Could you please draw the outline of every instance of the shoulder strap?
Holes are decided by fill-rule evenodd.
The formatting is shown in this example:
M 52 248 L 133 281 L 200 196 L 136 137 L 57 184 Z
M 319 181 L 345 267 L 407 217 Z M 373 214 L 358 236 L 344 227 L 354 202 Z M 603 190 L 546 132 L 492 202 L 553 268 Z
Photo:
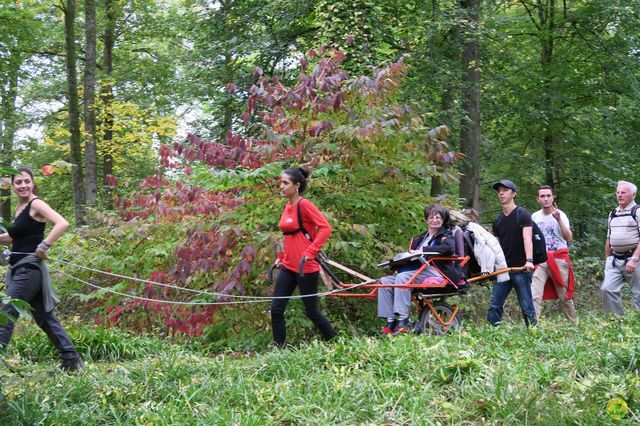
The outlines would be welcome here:
M 640 205 L 637 204 L 633 206 L 631 210 L 631 215 L 636 223 L 637 224 L 638 224 L 637 213 L 637 211 L 640 206 Z M 638 235 L 640 238 L 640 229 L 636 228 L 638 231 Z
M 522 206 L 517 206 L 516 209 L 516 223 L 520 226 L 521 224 L 523 228 L 524 226 L 521 222 L 524 208 L 520 207 Z
M 25 211 L 30 211 L 30 208 L 33 201 L 39 199 L 38 197 L 35 197 L 29 201 L 25 207 L 21 212 L 20 214 L 21 214 Z
M 308 231 L 304 228 L 301 210 L 301 205 L 303 198 L 300 198 L 297 205 L 297 217 L 299 229 L 299 231 L 303 233 L 303 234 L 309 241 L 313 241 Z
M 463 236 L 465 241 L 471 249 L 473 249 L 475 242 L 475 236 L 472 230 L 467 229 L 463 232 Z
M 633 206 L 632 207 L 629 214 L 622 214 L 620 215 L 616 214 L 618 208 L 614 208 L 609 214 L 609 221 L 616 217 L 627 216 L 629 215 L 633 217 L 633 218 L 637 223 L 637 211 L 640 206 L 639 204 L 637 204 Z

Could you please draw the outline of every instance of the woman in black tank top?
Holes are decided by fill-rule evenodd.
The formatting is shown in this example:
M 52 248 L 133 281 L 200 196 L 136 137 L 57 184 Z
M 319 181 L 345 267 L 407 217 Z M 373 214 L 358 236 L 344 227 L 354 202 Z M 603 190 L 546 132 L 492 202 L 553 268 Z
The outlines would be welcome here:
M 9 269 L 6 282 L 7 295 L 14 299 L 24 300 L 31 305 L 33 317 L 38 326 L 43 329 L 56 348 L 60 351 L 62 360 L 61 369 L 74 371 L 81 369 L 83 364 L 77 351 L 66 332 L 54 314 L 53 309 L 59 301 L 55 298 L 49 279 L 48 267 L 42 261 L 47 259 L 47 250 L 66 230 L 69 224 L 63 217 L 35 195 L 35 185 L 32 171 L 26 167 L 18 167 L 19 174 L 13 175 L 11 179 L 13 189 L 19 201 L 13 221 L 6 233 L 0 234 L 0 243 L 12 245 Z M 0 327 L 0 350 L 8 345 L 14 329 L 14 321 L 9 320 L 7 324 Z M 4 312 L 17 319 L 20 313 L 8 303 L 1 308 Z M 45 236 L 44 232 L 47 220 L 53 224 L 51 231 Z

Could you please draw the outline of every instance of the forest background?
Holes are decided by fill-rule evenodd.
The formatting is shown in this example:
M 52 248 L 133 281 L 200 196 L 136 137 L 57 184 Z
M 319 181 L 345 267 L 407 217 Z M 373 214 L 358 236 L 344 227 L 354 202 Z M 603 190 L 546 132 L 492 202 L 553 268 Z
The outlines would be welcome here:
M 64 314 L 74 314 L 80 322 L 180 340 L 199 339 L 210 351 L 254 350 L 268 346 L 270 331 L 264 304 L 193 307 L 135 300 L 112 292 L 183 302 L 207 302 L 231 300 L 128 281 L 79 268 L 59 260 L 200 291 L 266 296 L 272 291 L 265 275 L 279 248 L 278 220 L 283 203 L 277 188 L 279 173 L 288 165 L 308 164 L 314 169 L 308 197 L 326 214 L 335 230 L 325 250 L 333 259 L 374 276 L 382 274 L 374 265 L 403 249 L 411 236 L 423 229 L 422 208 L 434 200 L 452 208 L 475 207 L 487 226 L 500 210 L 490 183 L 508 177 L 519 185 L 518 203 L 534 211 L 537 186 L 548 183 L 556 189 L 559 207 L 569 215 L 574 232 L 573 254 L 584 289 L 576 294 L 582 309 L 598 310 L 597 286 L 602 274 L 602 253 L 607 214 L 615 205 L 616 180 L 638 181 L 640 89 L 640 2 L 614 0 L 442 1 L 315 0 L 141 1 L 101 0 L 1 1 L 0 6 L 0 166 L 30 165 L 35 168 L 42 197 L 75 225 L 51 251 L 57 280 Z M 373 304 L 333 299 L 324 306 L 341 329 L 368 329 L 374 320 Z M 299 305 L 291 305 L 292 340 L 310 338 L 314 334 Z M 487 294 L 465 301 L 466 316 L 481 321 Z M 9 188 L 2 189 L 2 218 L 10 218 L 16 205 Z M 90 287 L 70 275 L 102 288 Z
M 499 210 L 490 183 L 508 177 L 520 186 L 518 202 L 534 210 L 536 187 L 550 183 L 558 194 L 558 204 L 573 220 L 575 259 L 600 255 L 617 179 L 636 181 L 639 133 L 638 3 L 604 1 L 416 2 L 337 1 L 124 2 L 78 2 L 4 1 L 0 9 L 1 166 L 32 165 L 41 175 L 38 182 L 45 199 L 77 225 L 55 252 L 57 257 L 119 273 L 213 291 L 265 295 L 269 290 L 265 272 L 278 250 L 279 236 L 276 227 L 282 202 L 278 197 L 277 178 L 286 165 L 310 164 L 315 170 L 309 196 L 322 208 L 336 229 L 325 251 L 338 260 L 375 275 L 375 263 L 405 246 L 407 240 L 423 227 L 420 210 L 434 199 L 454 208 L 477 208 L 488 225 Z M 76 295 L 73 311 L 99 317 L 109 310 L 105 320 L 193 335 L 216 321 L 217 306 L 195 310 L 157 305 L 150 314 L 146 305 L 64 280 L 63 291 Z M 135 292 L 138 284 L 76 272 L 116 291 Z M 5 187 L 1 216 L 11 218 L 13 200 Z M 165 287 L 163 297 L 189 301 L 190 294 L 171 293 Z M 151 286 L 146 295 L 160 296 Z
M 55 252 L 57 257 L 119 273 L 211 291 L 265 295 L 270 291 L 265 274 L 277 251 L 280 237 L 276 227 L 282 203 L 277 190 L 278 173 L 287 165 L 309 164 L 315 169 L 309 195 L 332 221 L 335 231 L 326 249 L 331 257 L 376 276 L 375 264 L 397 251 L 423 227 L 421 209 L 434 199 L 452 208 L 474 207 L 480 211 L 482 223 L 489 224 L 500 208 L 489 184 L 504 177 L 519 184 L 519 202 L 533 211 L 537 186 L 550 183 L 558 193 L 558 204 L 572 219 L 575 259 L 601 255 L 607 213 L 613 206 L 616 180 L 637 181 L 640 94 L 637 3 L 601 1 L 422 2 L 328 1 L 131 2 L 106 0 L 102 2 L 3 2 L 1 8 L 0 73 L 2 166 L 30 164 L 42 175 L 38 182 L 45 199 L 77 225 Z M 65 280 L 62 291 L 76 295 L 73 310 L 100 318 L 109 308 L 106 321 L 192 335 L 224 320 L 216 306 L 195 310 L 157 305 L 150 314 L 146 305 Z M 114 290 L 141 293 L 138 284 L 74 271 Z M 5 187 L 1 216 L 11 218 L 13 200 Z M 190 300 L 190 294 L 171 293 L 165 287 L 163 297 Z M 149 285 L 146 295 L 160 295 Z

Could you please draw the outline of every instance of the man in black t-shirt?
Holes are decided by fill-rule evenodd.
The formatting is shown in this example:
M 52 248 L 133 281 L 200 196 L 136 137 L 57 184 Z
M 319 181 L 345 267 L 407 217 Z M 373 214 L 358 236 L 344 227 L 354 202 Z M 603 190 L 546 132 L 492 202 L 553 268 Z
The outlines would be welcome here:
M 496 325 L 502 321 L 504 303 L 512 288 L 515 289 L 523 314 L 526 324 L 536 324 L 536 316 L 532 298 L 531 285 L 532 273 L 534 269 L 533 258 L 531 214 L 525 209 L 516 205 L 517 187 L 511 180 L 502 180 L 493 184 L 493 189 L 497 192 L 499 200 L 502 206 L 502 213 L 495 220 L 493 224 L 493 234 L 497 237 L 504 252 L 508 267 L 524 267 L 524 271 L 510 271 L 510 280 L 494 284 L 488 310 L 487 319 L 492 325 Z

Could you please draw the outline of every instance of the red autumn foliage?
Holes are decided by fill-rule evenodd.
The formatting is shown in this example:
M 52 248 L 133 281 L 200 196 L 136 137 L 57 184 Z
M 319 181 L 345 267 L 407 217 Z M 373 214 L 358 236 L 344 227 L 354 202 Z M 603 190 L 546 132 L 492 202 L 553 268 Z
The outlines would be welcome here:
M 355 129 L 354 135 L 367 138 L 385 129 L 405 127 L 413 131 L 407 117 L 416 116 L 410 105 L 393 105 L 380 107 L 381 100 L 395 90 L 407 68 L 402 60 L 381 69 L 372 77 L 352 78 L 340 67 L 346 56 L 341 52 L 328 52 L 323 48 L 311 51 L 300 61 L 300 74 L 296 83 L 289 88 L 276 77 L 268 78 L 260 67 L 255 68 L 256 83 L 246 90 L 248 97 L 245 110 L 240 117 L 245 124 L 255 121 L 265 130 L 263 139 L 229 131 L 221 140 L 208 141 L 190 133 L 184 142 L 160 146 L 159 151 L 161 170 L 139 183 L 137 189 L 129 195 L 115 198 L 115 205 L 124 220 L 129 221 L 136 218 L 168 223 L 180 223 L 187 218 L 198 217 L 197 223 L 208 223 L 206 219 L 234 209 L 243 203 L 241 188 L 213 191 L 197 185 L 189 185 L 167 177 L 182 173 L 190 177 L 198 165 L 221 170 L 253 170 L 278 161 L 317 161 L 320 156 L 337 158 L 345 153 L 313 150 L 314 141 L 319 141 L 337 127 L 333 120 L 341 113 L 341 120 L 350 122 Z M 149 280 L 185 286 L 194 275 L 215 273 L 217 281 L 199 285 L 201 290 L 226 294 L 245 294 L 243 280 L 251 274 L 257 254 L 256 247 L 241 244 L 245 236 L 239 228 L 194 225 L 186 231 L 183 243 L 178 246 L 175 253 L 177 261 L 166 270 L 152 273 Z M 199 336 L 221 306 L 197 306 L 175 305 L 135 299 L 113 308 L 107 305 L 104 325 L 114 325 L 126 313 L 143 312 L 150 321 L 163 324 L 174 333 Z M 448 164 L 459 158 L 458 154 L 449 152 L 445 143 L 440 144 L 449 129 L 440 127 L 424 137 L 434 143 L 425 143 L 429 158 L 439 164 Z M 194 294 L 148 285 L 140 292 L 143 297 L 188 301 Z M 377 107 L 382 110 L 379 118 L 359 121 L 358 112 L 349 101 L 355 90 L 365 108 Z M 237 91 L 236 85 L 229 83 L 225 87 L 230 95 Z M 114 186 L 118 185 L 117 177 L 109 176 L 106 183 Z M 316 64 L 311 69 L 309 59 Z M 217 301 L 227 300 L 223 295 Z

